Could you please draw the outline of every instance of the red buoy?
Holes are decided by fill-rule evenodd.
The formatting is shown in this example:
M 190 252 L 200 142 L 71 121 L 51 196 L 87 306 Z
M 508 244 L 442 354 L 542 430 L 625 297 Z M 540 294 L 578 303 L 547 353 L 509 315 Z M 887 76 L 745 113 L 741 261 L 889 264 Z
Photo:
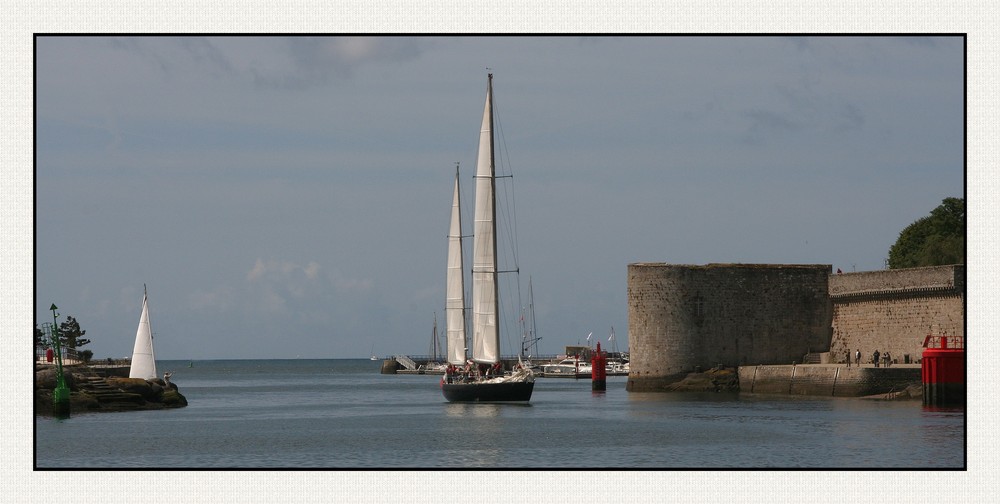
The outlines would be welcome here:
M 592 357 L 591 363 L 592 365 L 592 391 L 602 391 L 606 390 L 606 358 L 601 351 L 600 342 L 598 342 L 596 351 Z
M 923 404 L 934 406 L 948 404 L 965 404 L 966 399 L 965 361 L 964 342 L 963 336 L 940 336 L 928 335 L 923 344 L 924 350 L 922 354 L 921 369 L 923 389 Z

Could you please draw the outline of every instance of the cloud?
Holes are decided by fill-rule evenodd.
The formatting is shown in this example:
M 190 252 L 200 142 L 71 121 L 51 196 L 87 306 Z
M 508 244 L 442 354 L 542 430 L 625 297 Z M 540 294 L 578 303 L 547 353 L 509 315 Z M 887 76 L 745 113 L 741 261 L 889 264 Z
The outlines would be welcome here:
M 325 84 L 334 79 L 352 78 L 358 70 L 367 66 L 408 61 L 420 56 L 429 39 L 419 37 L 206 37 L 114 37 L 107 40 L 107 46 L 122 55 L 128 55 L 142 62 L 154 75 L 181 82 L 193 75 L 208 75 L 215 79 L 241 80 L 260 87 L 299 90 Z
M 266 262 L 258 257 L 254 266 L 247 275 L 247 280 L 252 282 L 260 279 L 266 276 L 275 277 L 286 277 L 294 271 L 302 268 L 293 262 L 268 260 Z
M 339 274 L 333 278 L 333 284 L 336 290 L 339 294 L 358 293 L 370 294 L 373 291 L 375 283 L 371 278 L 345 278 L 339 275 Z
M 221 286 L 211 290 L 198 290 L 189 295 L 189 299 L 191 304 L 194 309 L 199 310 L 225 312 L 232 310 L 236 303 L 234 290 L 230 287 L 226 286 Z
M 246 275 L 247 281 L 252 283 L 265 282 L 276 284 L 283 284 L 289 287 L 306 282 L 313 283 L 319 279 L 320 266 L 317 262 L 311 261 L 304 266 L 292 261 L 266 260 L 258 258 L 252 268 Z M 302 290 L 297 288 L 293 290 Z
M 794 132 L 802 126 L 786 116 L 767 110 L 750 110 L 743 113 L 744 118 L 748 119 L 750 123 L 745 133 L 744 139 L 747 143 L 754 144 L 760 143 L 772 136 Z
M 252 79 L 255 85 L 281 89 L 302 89 L 325 84 L 334 79 L 349 79 L 362 67 L 383 63 L 396 63 L 413 59 L 419 56 L 424 42 L 417 38 L 335 37 L 290 37 L 277 41 L 269 40 L 265 46 L 258 47 L 252 44 L 249 52 L 247 42 L 241 39 L 233 40 L 227 37 L 205 39 L 204 43 L 186 43 L 200 61 L 212 61 L 218 68 L 229 71 L 241 77 Z

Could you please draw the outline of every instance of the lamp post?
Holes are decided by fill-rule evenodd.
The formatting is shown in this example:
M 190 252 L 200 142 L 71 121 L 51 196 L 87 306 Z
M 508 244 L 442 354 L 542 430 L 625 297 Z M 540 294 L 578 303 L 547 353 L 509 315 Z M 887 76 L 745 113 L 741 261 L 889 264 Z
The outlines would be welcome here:
M 59 329 L 56 321 L 58 316 L 56 305 L 52 304 L 50 309 L 53 313 L 52 337 L 57 363 L 57 371 L 56 376 L 57 384 L 53 394 L 53 412 L 55 417 L 60 418 L 69 418 L 71 410 L 70 403 L 70 391 L 66 384 L 64 376 Z

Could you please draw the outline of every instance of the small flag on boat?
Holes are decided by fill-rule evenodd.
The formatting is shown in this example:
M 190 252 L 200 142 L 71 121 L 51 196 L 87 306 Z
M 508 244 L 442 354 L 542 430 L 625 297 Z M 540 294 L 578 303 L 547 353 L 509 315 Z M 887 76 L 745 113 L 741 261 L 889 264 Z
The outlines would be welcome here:
M 589 333 L 587 339 L 585 339 L 589 342 L 593 333 L 591 333 L 593 332 Z

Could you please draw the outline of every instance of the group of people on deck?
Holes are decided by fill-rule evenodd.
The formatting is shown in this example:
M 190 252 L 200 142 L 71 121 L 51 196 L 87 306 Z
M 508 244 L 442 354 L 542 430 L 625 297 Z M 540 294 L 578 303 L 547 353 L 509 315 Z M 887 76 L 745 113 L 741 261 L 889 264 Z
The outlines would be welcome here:
M 477 364 L 470 360 L 466 362 L 465 366 L 460 368 L 452 364 L 447 365 L 445 372 L 445 383 L 463 383 L 477 380 L 481 378 L 486 379 L 503 376 L 504 372 L 502 364 L 498 362 L 492 365 L 484 364 Z

